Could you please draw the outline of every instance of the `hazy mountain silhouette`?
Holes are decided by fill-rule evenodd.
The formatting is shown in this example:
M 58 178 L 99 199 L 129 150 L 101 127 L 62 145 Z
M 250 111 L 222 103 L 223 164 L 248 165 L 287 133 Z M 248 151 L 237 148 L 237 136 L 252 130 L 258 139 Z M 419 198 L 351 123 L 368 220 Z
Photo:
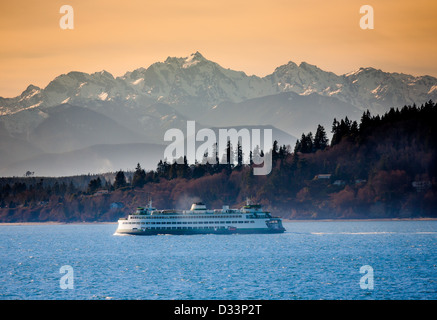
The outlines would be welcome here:
M 164 62 L 156 62 L 146 68 L 138 68 L 117 78 L 105 71 L 90 74 L 74 71 L 57 76 L 44 89 L 30 84 L 21 95 L 11 98 L 0 98 L 0 155 L 0 169 L 3 174 L 9 174 L 5 167 L 12 168 L 14 163 L 24 163 L 38 155 L 45 157 L 47 153 L 60 155 L 60 160 L 66 152 L 79 151 L 94 145 L 143 143 L 164 145 L 164 132 L 171 128 L 185 129 L 187 120 L 196 120 L 196 127 L 251 127 L 268 125 L 279 129 L 292 136 L 299 136 L 304 132 L 315 131 L 317 124 L 322 124 L 329 134 L 333 117 L 341 118 L 346 116 L 356 121 L 367 108 L 374 114 L 387 111 L 391 107 L 398 107 L 408 104 L 420 104 L 432 99 L 437 101 L 437 79 L 430 76 L 414 76 L 397 73 L 389 73 L 372 68 L 364 68 L 342 75 L 337 75 L 305 62 L 298 65 L 291 61 L 275 69 L 271 74 L 264 77 L 250 76 L 243 72 L 225 68 L 196 52 L 185 58 L 169 57 Z M 132 163 L 136 163 L 131 154 L 126 154 Z

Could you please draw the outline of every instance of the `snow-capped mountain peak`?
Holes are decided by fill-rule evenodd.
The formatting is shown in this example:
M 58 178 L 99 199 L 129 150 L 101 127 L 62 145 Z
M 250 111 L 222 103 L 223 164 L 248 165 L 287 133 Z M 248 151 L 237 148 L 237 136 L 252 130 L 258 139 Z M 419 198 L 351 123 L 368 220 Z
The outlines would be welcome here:
M 203 61 L 207 60 L 198 52 L 197 52 L 193 54 L 192 54 L 188 57 L 185 60 L 182 66 L 182 68 L 188 68 L 193 66 L 197 64 L 202 61 Z
M 429 76 L 417 77 L 396 73 L 389 73 L 370 67 L 362 68 L 343 75 L 338 75 L 323 70 L 316 66 L 303 61 L 298 65 L 292 61 L 276 68 L 273 73 L 264 77 L 248 76 L 244 72 L 227 69 L 208 59 L 198 51 L 185 57 L 169 57 L 163 62 L 159 62 L 127 72 L 123 76 L 115 78 L 112 74 L 104 70 L 90 74 L 82 72 L 74 71 L 56 77 L 43 89 L 31 85 L 17 98 L 0 98 L 0 114 L 12 114 L 31 107 L 46 108 L 68 102 L 73 105 L 86 105 L 91 101 L 129 101 L 132 107 L 141 108 L 146 104 L 159 102 L 172 105 L 185 115 L 194 115 L 205 111 L 226 101 L 237 103 L 249 99 L 285 92 L 294 92 L 304 96 L 312 94 L 334 97 L 364 110 L 369 109 L 374 112 L 381 112 L 391 107 L 405 104 L 422 103 L 430 99 L 437 100 L 437 79 Z

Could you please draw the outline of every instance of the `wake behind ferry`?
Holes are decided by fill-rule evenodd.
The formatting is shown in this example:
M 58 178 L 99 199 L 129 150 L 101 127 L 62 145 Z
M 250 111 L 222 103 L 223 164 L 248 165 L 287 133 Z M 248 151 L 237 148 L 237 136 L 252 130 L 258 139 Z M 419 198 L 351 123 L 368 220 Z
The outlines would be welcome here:
M 261 205 L 257 204 L 251 204 L 249 200 L 247 204 L 240 209 L 230 209 L 229 206 L 225 206 L 221 209 L 208 210 L 203 202 L 193 203 L 190 210 L 158 210 L 152 206 L 151 199 L 146 207 L 138 207 L 135 213 L 128 215 L 128 218 L 119 218 L 116 234 L 145 235 L 170 234 L 186 235 L 187 234 L 242 234 L 265 233 L 283 233 L 285 229 L 282 224 L 282 219 L 278 217 L 273 217 L 269 212 L 263 211 Z

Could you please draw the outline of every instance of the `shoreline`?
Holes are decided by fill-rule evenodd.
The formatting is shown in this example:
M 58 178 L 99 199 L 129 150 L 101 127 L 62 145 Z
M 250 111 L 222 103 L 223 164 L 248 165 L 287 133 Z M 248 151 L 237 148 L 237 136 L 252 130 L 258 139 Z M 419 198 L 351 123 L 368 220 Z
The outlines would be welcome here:
M 368 221 L 366 222 L 375 221 L 428 221 L 437 221 L 437 218 L 433 218 L 429 217 L 430 218 L 361 218 L 363 219 L 357 218 L 348 218 L 344 219 L 340 218 L 334 219 L 336 218 L 318 219 L 289 219 L 283 218 L 282 221 L 285 222 L 339 222 L 343 221 L 347 222 L 351 222 Z
M 374 221 L 437 221 L 437 218 L 374 218 L 352 219 L 348 219 L 350 218 L 344 219 L 339 218 L 337 219 L 282 219 L 282 222 L 339 222 L 343 221 L 347 222 L 348 221 L 352 222 L 357 221 L 357 222 L 362 221 L 369 221 L 367 222 Z
M 365 218 L 361 219 L 287 219 L 283 218 L 282 221 L 286 223 L 312 222 L 358 222 L 362 221 L 364 222 L 368 222 L 375 221 L 373 222 L 384 221 L 437 221 L 437 218 L 377 218 L 370 219 Z M 45 222 L 0 222 L 0 226 L 31 226 L 54 225 L 91 225 L 104 224 L 115 225 L 119 222 L 64 222 L 49 221 Z

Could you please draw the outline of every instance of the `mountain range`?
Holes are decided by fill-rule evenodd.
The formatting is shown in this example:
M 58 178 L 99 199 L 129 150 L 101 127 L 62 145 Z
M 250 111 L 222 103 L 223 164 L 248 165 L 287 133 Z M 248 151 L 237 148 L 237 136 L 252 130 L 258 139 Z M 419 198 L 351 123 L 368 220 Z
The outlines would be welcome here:
M 187 120 L 196 120 L 196 128 L 245 127 L 268 126 L 274 130 L 273 137 L 281 144 L 289 144 L 293 147 L 296 140 L 303 132 L 315 131 L 317 124 L 322 124 L 328 133 L 334 117 L 341 118 L 359 119 L 364 110 L 370 110 L 372 114 L 380 114 L 392 107 L 437 100 L 437 78 L 429 76 L 415 76 L 398 73 L 390 73 L 367 67 L 340 76 L 304 62 L 298 65 L 291 61 L 277 68 L 264 78 L 225 68 L 196 52 L 184 58 L 169 57 L 163 62 L 155 62 L 147 68 L 139 68 L 116 78 L 106 70 L 90 74 L 74 71 L 56 77 L 44 89 L 30 84 L 19 96 L 11 98 L 0 98 L 0 175 L 23 175 L 27 170 L 39 175 L 67 175 L 83 173 L 94 173 L 135 167 L 138 162 L 148 169 L 155 168 L 157 159 L 162 158 L 165 145 L 164 134 L 170 127 L 185 130 Z M 142 148 L 140 154 L 134 148 Z

